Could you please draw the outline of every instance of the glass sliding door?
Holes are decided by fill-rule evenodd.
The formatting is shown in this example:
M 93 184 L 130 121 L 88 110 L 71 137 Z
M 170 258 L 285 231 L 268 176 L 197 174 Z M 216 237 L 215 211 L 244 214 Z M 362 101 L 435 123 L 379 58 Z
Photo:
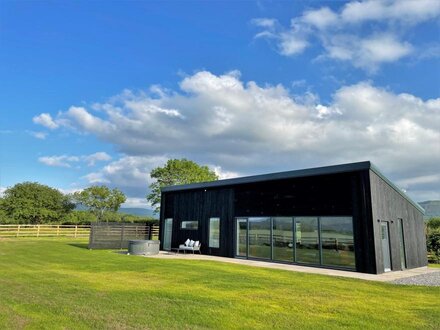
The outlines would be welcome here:
M 355 257 L 353 219 L 351 216 L 340 216 L 316 217 L 309 216 L 305 217 L 260 217 L 236 218 L 236 246 L 235 250 L 236 256 L 242 257 L 263 259 L 283 262 L 298 263 L 355 269 Z M 215 224 L 219 218 L 212 218 Z M 400 255 L 405 255 L 403 250 Z M 388 237 L 388 232 L 384 237 Z
M 245 218 L 237 218 L 236 221 L 236 255 L 239 256 L 246 257 L 247 255 L 247 219 Z
M 352 217 L 321 217 L 320 219 L 322 264 L 330 266 L 355 268 L 354 242 L 353 233 L 353 224 Z
M 254 258 L 258 258 L 271 259 L 271 218 L 267 217 L 248 218 L 248 226 L 249 230 L 248 237 L 248 257 Z
M 293 236 L 293 218 L 289 217 L 273 217 L 272 220 L 272 254 L 273 260 L 278 261 L 284 261 L 293 262 L 294 251 Z
M 163 249 L 168 251 L 171 250 L 172 235 L 173 219 L 171 218 L 166 218 L 164 221 L 164 234 L 163 241 L 164 239 L 163 245 Z
M 296 258 L 295 262 L 304 263 L 320 264 L 319 244 L 318 221 L 318 217 L 294 217 L 295 223 L 295 236 Z

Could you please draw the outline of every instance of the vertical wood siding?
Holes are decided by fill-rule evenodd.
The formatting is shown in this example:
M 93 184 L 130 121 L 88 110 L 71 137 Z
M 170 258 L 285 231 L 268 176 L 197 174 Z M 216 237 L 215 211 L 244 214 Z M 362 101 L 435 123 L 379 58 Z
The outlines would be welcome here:
M 370 172 L 372 212 L 372 221 L 374 228 L 374 232 L 376 251 L 376 257 L 377 273 L 383 273 L 383 259 L 380 230 L 380 221 L 387 221 L 389 224 L 389 231 L 391 251 L 391 258 L 392 270 L 401 270 L 400 257 L 400 240 L 397 223 L 399 219 L 403 219 L 403 225 L 407 268 L 413 268 L 427 266 L 427 260 L 426 241 L 424 227 L 423 215 L 420 211 L 397 192 L 386 182 L 371 170 Z

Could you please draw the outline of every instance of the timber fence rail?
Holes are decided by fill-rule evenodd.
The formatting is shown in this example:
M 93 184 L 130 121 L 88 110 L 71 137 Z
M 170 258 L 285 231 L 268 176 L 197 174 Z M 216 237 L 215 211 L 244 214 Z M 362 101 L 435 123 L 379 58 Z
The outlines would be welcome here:
M 81 238 L 89 237 L 90 233 L 90 225 L 49 225 L 43 224 L 39 225 L 21 224 L 16 225 L 0 225 L 0 237 L 6 238 L 21 237 L 62 237 L 60 236 L 68 237 Z

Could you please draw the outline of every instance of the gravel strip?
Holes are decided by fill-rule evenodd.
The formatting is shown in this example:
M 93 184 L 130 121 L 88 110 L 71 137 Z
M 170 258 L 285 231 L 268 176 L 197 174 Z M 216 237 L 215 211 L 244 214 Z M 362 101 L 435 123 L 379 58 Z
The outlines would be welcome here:
M 406 285 L 432 286 L 440 286 L 440 271 L 436 271 L 438 272 L 435 272 L 404 278 L 392 281 L 390 283 Z

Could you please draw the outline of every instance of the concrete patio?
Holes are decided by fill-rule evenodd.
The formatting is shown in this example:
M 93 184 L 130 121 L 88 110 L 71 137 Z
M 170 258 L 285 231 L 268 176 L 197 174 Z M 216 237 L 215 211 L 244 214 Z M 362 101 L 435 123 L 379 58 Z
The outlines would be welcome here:
M 190 253 L 184 254 L 179 254 L 172 252 L 161 251 L 158 255 L 145 256 L 148 258 L 174 259 L 185 260 L 203 260 L 223 262 L 265 268 L 285 270 L 289 271 L 324 275 L 335 276 L 359 279 L 383 282 L 388 282 L 420 275 L 440 272 L 440 269 L 438 269 L 423 267 L 402 271 L 397 271 L 376 275 L 348 271 L 302 266 L 298 265 L 284 264 L 252 260 L 233 258 L 219 257 L 215 256 L 194 254 Z

